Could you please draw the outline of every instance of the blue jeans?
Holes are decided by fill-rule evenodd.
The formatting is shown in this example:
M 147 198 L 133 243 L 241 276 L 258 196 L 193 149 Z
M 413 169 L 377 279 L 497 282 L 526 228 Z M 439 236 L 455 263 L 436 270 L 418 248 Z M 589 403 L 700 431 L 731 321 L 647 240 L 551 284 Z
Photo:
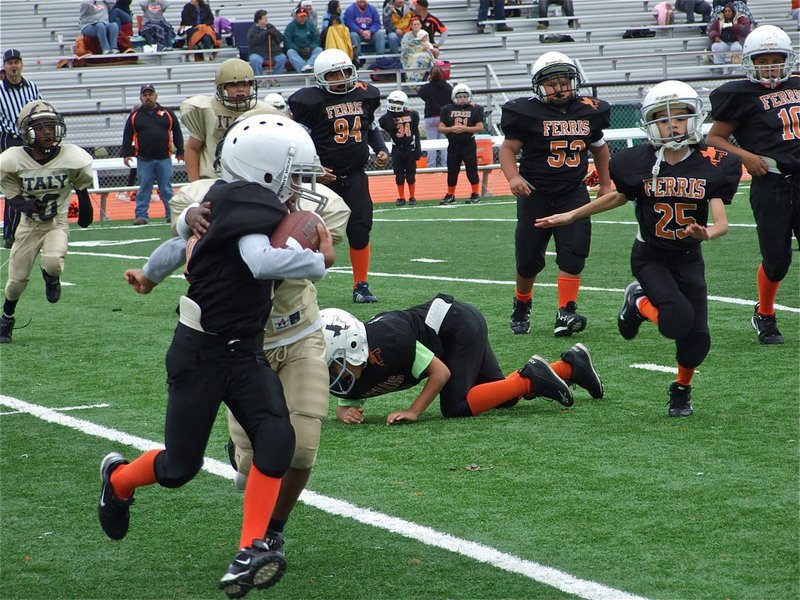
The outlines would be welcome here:
M 438 132 L 438 128 L 440 121 L 440 116 L 424 118 L 424 124 L 427 136 L 427 139 L 431 140 L 445 138 L 446 134 Z M 447 149 L 431 151 L 428 152 L 428 166 L 432 167 L 436 166 L 437 158 L 440 166 L 446 166 L 447 162 Z
M 505 0 L 493 0 L 494 8 L 494 20 L 505 20 Z M 487 20 L 489 12 L 490 0 L 480 0 L 477 21 L 481 23 Z
M 170 218 L 169 202 L 173 196 L 172 179 L 173 169 L 171 159 L 149 160 L 137 157 L 137 170 L 139 182 L 139 190 L 136 196 L 135 218 L 149 219 L 148 213 L 154 181 L 157 181 L 161 199 L 165 207 L 166 218 Z
M 371 35 L 370 40 L 365 42 L 358 33 L 351 30 L 350 33 L 351 42 L 354 49 L 354 54 L 357 58 L 361 53 L 361 45 L 374 43 L 374 53 L 380 55 L 385 54 L 386 38 L 386 33 L 384 29 L 380 29 Z
M 301 55 L 296 50 L 292 49 L 287 50 L 288 59 L 293 66 L 294 70 L 298 73 L 302 72 L 302 70 L 306 65 L 313 66 L 316 59 L 323 50 L 320 46 L 313 49 L 313 50 L 311 55 L 308 60 L 303 59 Z
M 284 73 L 287 61 L 287 56 L 281 52 L 277 54 L 273 54 L 272 59 L 273 65 L 272 74 L 279 75 Z M 263 75 L 263 63 L 267 58 L 255 53 L 251 53 L 249 56 L 249 61 L 253 69 L 256 76 Z
M 394 54 L 400 53 L 401 37 L 399 36 L 394 31 L 389 33 L 387 41 L 389 46 L 389 53 Z
M 83 35 L 97 38 L 100 45 L 104 53 L 112 49 L 118 49 L 117 43 L 119 31 L 119 25 L 116 23 L 109 22 L 107 23 L 97 23 L 85 26 L 81 31 Z
M 132 23 L 132 15 L 118 8 L 114 8 L 108 11 L 109 22 L 117 23 L 120 28 L 123 24 Z

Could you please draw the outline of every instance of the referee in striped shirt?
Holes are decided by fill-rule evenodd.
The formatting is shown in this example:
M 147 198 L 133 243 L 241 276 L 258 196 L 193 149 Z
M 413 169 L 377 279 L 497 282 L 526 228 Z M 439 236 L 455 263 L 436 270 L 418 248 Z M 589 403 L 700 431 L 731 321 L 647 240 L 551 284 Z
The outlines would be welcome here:
M 0 82 L 0 152 L 14 146 L 23 146 L 24 142 L 18 128 L 17 119 L 23 107 L 30 102 L 42 98 L 36 84 L 22 77 L 23 65 L 20 51 L 15 49 L 7 49 L 3 56 L 3 68 L 5 72 L 5 79 Z M 20 214 L 16 211 L 6 201 L 3 216 L 3 236 L 5 248 L 11 248 L 16 230 L 20 220 Z

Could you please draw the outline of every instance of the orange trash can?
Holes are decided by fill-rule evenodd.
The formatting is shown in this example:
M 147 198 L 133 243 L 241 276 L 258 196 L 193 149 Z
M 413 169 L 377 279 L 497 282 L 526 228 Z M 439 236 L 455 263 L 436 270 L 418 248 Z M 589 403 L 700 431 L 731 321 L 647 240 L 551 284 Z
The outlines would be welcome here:
M 476 137 L 476 146 L 477 144 L 476 152 L 478 165 L 488 165 L 493 164 L 493 143 L 491 137 L 482 138 L 480 137 Z
M 427 156 L 423 156 L 416 160 L 416 167 L 419 168 L 427 168 L 428 164 L 428 160 Z

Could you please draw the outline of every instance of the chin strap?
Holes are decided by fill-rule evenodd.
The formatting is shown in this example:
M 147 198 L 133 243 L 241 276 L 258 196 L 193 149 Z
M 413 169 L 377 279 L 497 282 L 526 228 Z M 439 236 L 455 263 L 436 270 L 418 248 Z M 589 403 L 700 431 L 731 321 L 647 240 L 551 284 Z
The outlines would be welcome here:
M 664 145 L 660 146 L 656 155 L 656 160 L 652 168 L 652 179 L 651 183 L 652 193 L 655 194 L 657 186 L 657 177 L 659 173 L 661 163 L 663 159 L 666 148 Z

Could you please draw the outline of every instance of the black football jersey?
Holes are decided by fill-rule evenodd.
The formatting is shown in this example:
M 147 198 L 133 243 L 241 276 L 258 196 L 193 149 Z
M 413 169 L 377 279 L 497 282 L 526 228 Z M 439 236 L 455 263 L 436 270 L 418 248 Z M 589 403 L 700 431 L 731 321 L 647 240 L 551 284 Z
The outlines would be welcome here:
M 589 97 L 579 96 L 568 105 L 564 112 L 542 102 L 536 97 L 519 98 L 508 102 L 502 108 L 501 127 L 506 138 L 523 142 L 519 168 L 521 176 L 537 190 L 550 195 L 557 195 L 571 192 L 584 181 L 587 174 L 589 146 L 603 138 L 603 129 L 610 126 L 610 105 L 604 101 Z
M 202 326 L 207 332 L 232 337 L 246 337 L 263 331 L 270 311 L 273 292 L 273 280 L 256 280 L 240 255 L 238 241 L 243 235 L 254 234 L 270 235 L 286 214 L 286 208 L 274 193 L 257 184 L 243 182 L 227 183 L 219 181 L 210 188 L 204 199 L 212 204 L 211 226 L 206 234 L 194 245 L 186 270 L 190 285 L 187 295 L 202 308 Z
M 759 84 L 744 80 L 728 82 L 712 91 L 710 95 L 712 115 L 715 120 L 739 125 L 734 134 L 738 144 L 747 151 L 776 160 L 782 173 L 789 174 L 800 174 L 800 76 L 793 76 L 772 91 Z
M 682 250 L 701 242 L 685 233 L 685 226 L 692 222 L 696 222 L 704 226 L 708 225 L 709 201 L 713 198 L 721 198 L 725 204 L 730 204 L 736 192 L 742 172 L 741 161 L 736 155 L 701 144 L 694 146 L 690 156 L 672 166 L 665 161 L 661 161 L 654 191 L 652 171 L 656 158 L 656 149 L 650 144 L 642 144 L 611 155 L 610 174 L 618 192 L 635 202 L 635 209 L 641 237 L 647 244 L 662 250 Z
M 420 118 L 418 113 L 413 110 L 405 110 L 400 113 L 392 112 L 388 112 L 381 116 L 378 122 L 381 128 L 389 134 L 395 147 L 409 148 L 416 150 L 420 150 L 420 141 L 419 126 Z
M 473 126 L 484 121 L 484 107 L 479 105 L 472 104 L 464 105 L 449 104 L 442 107 L 440 114 L 440 119 L 443 124 L 447 126 L 452 126 L 458 124 L 469 126 Z M 462 133 L 458 134 L 448 133 L 446 135 L 449 141 L 458 143 L 468 141 L 474 138 L 474 134 L 468 133 Z
M 368 132 L 371 127 L 380 104 L 380 93 L 377 87 L 359 81 L 354 89 L 345 94 L 333 94 L 316 87 L 301 88 L 290 97 L 288 101 L 294 120 L 308 128 L 321 161 L 323 165 L 333 170 L 335 174 L 345 175 L 357 170 L 363 169 L 369 158 Z

